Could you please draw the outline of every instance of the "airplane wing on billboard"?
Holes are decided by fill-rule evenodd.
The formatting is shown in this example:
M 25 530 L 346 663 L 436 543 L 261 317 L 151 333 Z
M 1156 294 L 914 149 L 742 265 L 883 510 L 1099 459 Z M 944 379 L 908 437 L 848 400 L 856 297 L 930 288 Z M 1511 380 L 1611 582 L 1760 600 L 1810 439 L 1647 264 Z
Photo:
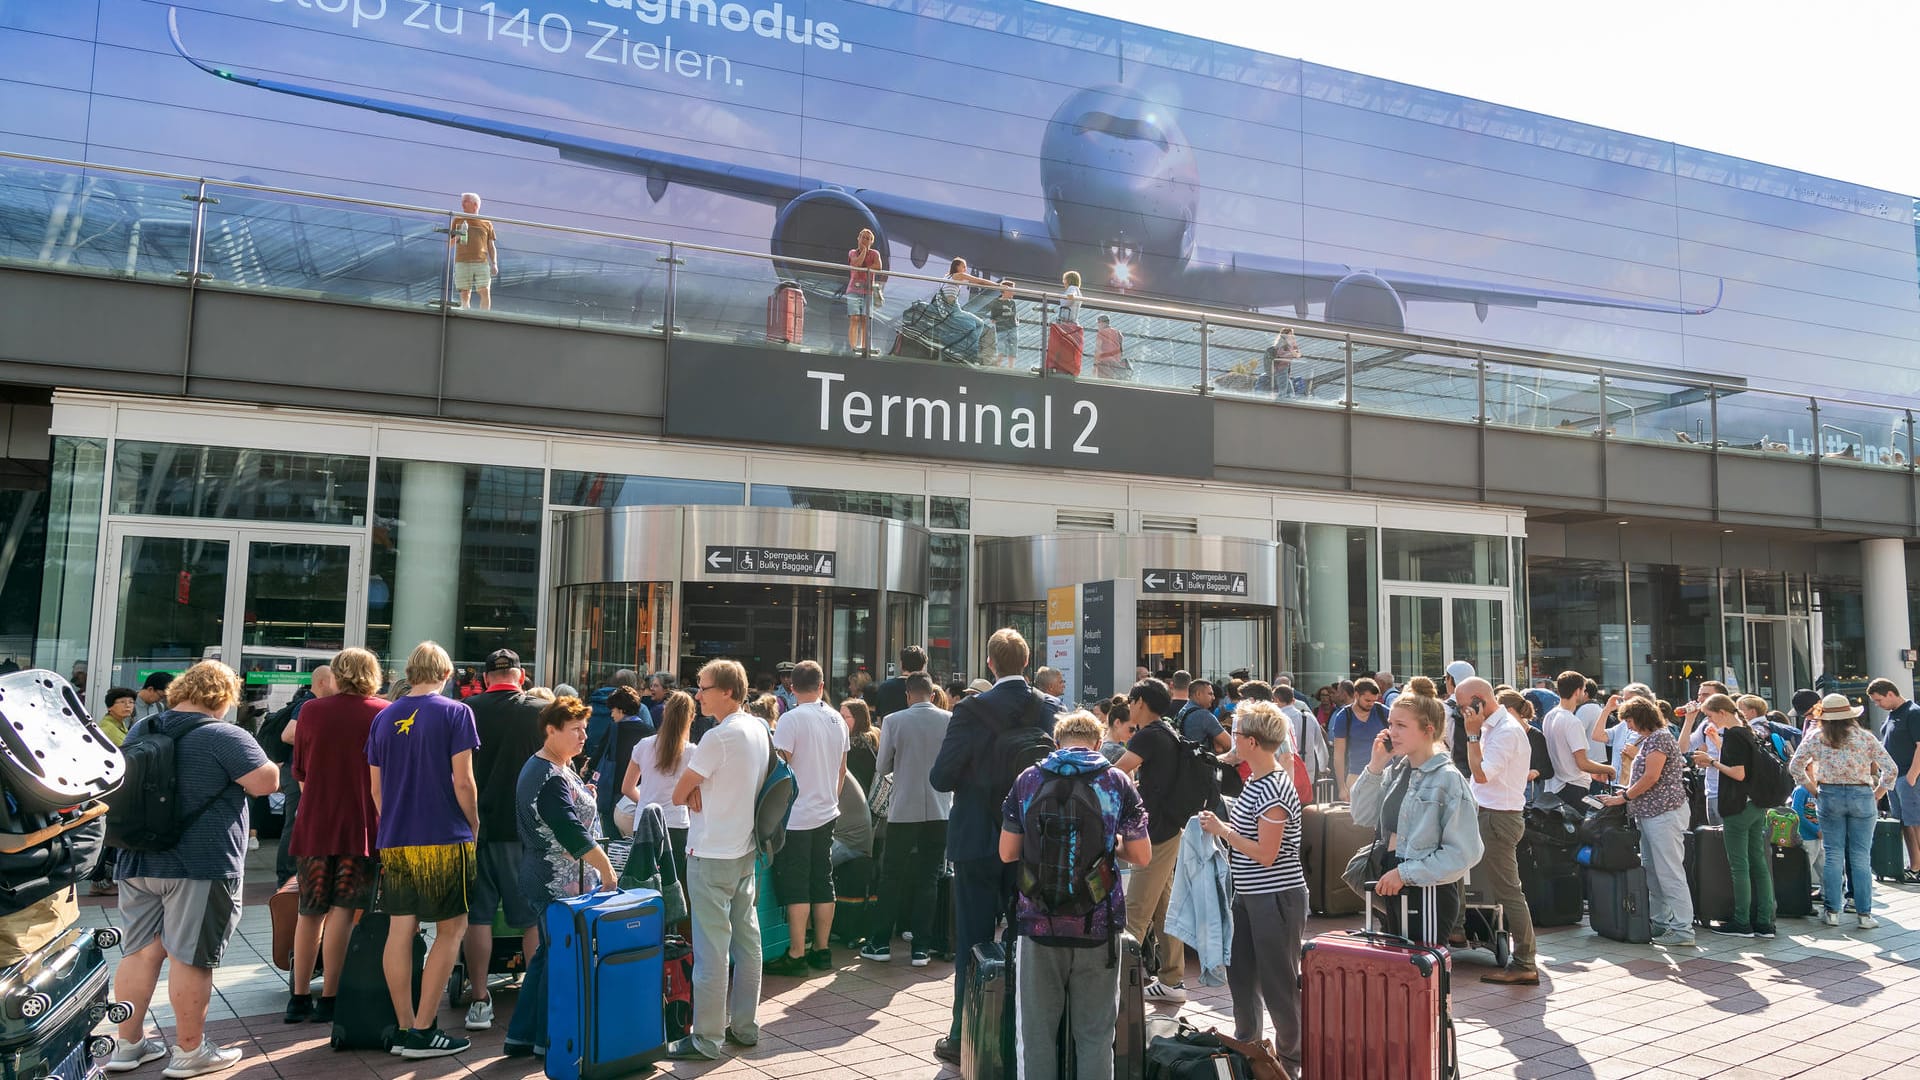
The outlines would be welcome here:
M 277 93 L 400 117 L 551 148 L 566 160 L 643 176 L 651 199 L 660 200 L 671 185 L 684 185 L 778 208 L 807 193 L 824 190 L 850 194 L 873 213 L 890 239 L 908 244 L 918 266 L 933 252 L 964 254 L 977 266 L 1018 267 L 1053 258 L 1054 248 L 1045 224 L 869 190 L 847 188 L 790 173 L 669 153 L 547 128 L 473 116 L 442 109 L 241 74 L 197 58 L 181 39 L 176 9 L 168 9 L 169 30 L 175 50 L 195 67 L 224 80 Z

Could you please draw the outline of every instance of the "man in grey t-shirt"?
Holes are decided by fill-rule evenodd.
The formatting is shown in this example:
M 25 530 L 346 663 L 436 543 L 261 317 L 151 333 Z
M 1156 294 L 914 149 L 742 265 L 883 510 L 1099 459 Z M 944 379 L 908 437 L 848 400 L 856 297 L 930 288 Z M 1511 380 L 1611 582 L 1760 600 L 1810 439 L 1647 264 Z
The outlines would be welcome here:
M 894 781 L 886 815 L 888 823 L 881 883 L 861 958 L 882 963 L 891 960 L 890 942 L 896 926 L 913 934 L 910 960 L 914 967 L 929 963 L 927 944 L 933 926 L 936 882 L 945 862 L 947 824 L 952 796 L 932 789 L 931 769 L 944 741 L 952 714 L 932 704 L 933 683 L 923 671 L 906 677 L 907 708 L 882 719 L 875 780 L 891 775 Z

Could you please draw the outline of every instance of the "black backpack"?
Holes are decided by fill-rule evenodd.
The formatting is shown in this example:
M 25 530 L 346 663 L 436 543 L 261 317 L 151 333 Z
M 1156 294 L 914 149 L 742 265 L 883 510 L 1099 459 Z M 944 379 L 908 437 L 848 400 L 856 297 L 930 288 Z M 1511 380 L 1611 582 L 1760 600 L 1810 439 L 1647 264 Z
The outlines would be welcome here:
M 1211 747 L 1186 738 L 1171 721 L 1161 720 L 1162 725 L 1175 744 L 1171 765 L 1172 777 L 1167 789 L 1165 811 L 1183 822 L 1202 810 L 1212 808 L 1220 796 L 1220 773 L 1218 759 Z M 1158 769 L 1159 765 L 1146 765 L 1147 769 Z
M 1784 806 L 1792 794 L 1793 786 L 1786 764 L 1773 744 L 1772 738 L 1748 731 L 1754 749 L 1746 774 L 1745 783 L 1748 801 L 1764 810 Z
M 1018 887 L 1046 916 L 1084 916 L 1090 929 L 1092 915 L 1112 894 L 1118 875 L 1113 842 L 1109 839 L 1095 782 L 1098 772 L 1066 774 L 1048 773 L 1024 811 Z
M 1540 728 L 1520 720 L 1526 731 L 1530 748 L 1530 770 L 1537 774 L 1535 779 L 1542 782 L 1554 778 L 1556 774 L 1546 736 Z
M 176 723 L 170 731 L 160 730 L 157 715 L 128 735 L 121 748 L 126 770 L 121 786 L 107 796 L 107 844 L 128 851 L 156 852 L 173 850 L 188 827 L 225 792 L 219 792 L 188 812 L 179 805 L 177 757 L 180 741 L 193 730 L 222 721 L 211 716 Z
M 1030 692 L 1019 713 L 994 737 L 990 752 L 991 772 L 989 778 L 996 802 L 1003 799 L 1021 773 L 1045 759 L 1057 747 L 1044 721 L 1045 703 L 1037 692 Z

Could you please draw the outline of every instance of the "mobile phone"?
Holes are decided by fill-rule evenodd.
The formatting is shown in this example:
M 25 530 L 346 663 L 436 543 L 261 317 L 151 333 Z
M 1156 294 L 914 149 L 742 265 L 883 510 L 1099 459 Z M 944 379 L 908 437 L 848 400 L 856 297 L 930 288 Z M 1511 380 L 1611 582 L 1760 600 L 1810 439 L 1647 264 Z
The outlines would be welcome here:
M 1585 805 L 1594 810 L 1601 810 L 1605 808 L 1605 804 L 1595 797 L 1590 795 L 1583 798 L 1582 801 Z

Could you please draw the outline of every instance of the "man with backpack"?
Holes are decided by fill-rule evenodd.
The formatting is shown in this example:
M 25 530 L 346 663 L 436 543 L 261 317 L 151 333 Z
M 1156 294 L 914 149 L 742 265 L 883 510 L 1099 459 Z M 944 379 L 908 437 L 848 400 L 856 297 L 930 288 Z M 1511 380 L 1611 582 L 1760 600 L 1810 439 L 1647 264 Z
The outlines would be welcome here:
M 1025 639 L 1012 627 L 995 630 L 988 643 L 988 665 L 997 680 L 988 690 L 957 701 L 930 778 L 934 791 L 953 793 L 946 851 L 955 868 L 952 889 L 954 916 L 955 991 L 949 1035 L 937 1041 L 933 1052 L 943 1060 L 958 1064 L 962 1008 L 974 945 L 990 941 L 999 915 L 1007 910 L 1012 884 L 1011 870 L 1000 857 L 1001 809 L 1015 778 L 1053 750 L 1051 731 L 1057 708 L 1029 686 L 1023 674 L 1032 655 Z
M 1088 711 L 1074 711 L 1056 720 L 1052 734 L 1058 749 L 1019 776 L 1003 804 L 999 849 L 1000 859 L 1017 866 L 1014 964 L 1017 1049 L 1025 1080 L 1055 1080 L 1059 1048 L 1058 1028 L 1065 1012 L 1082 1080 L 1111 1080 L 1114 1056 L 1104 1051 L 1114 1043 L 1119 995 L 1118 935 L 1124 926 L 1126 906 L 1116 858 L 1138 865 L 1151 859 L 1147 812 L 1133 783 L 1098 753 L 1105 726 Z
M 1183 705 L 1176 704 L 1177 711 L 1174 715 L 1174 723 L 1186 739 L 1212 747 L 1215 752 L 1224 753 L 1232 748 L 1231 738 L 1213 711 L 1217 699 L 1215 688 L 1210 680 L 1194 679 L 1188 685 L 1188 701 Z
M 249 733 L 223 720 L 240 695 L 240 678 L 221 661 L 207 660 L 196 664 L 166 687 L 169 709 L 135 723 L 122 746 L 126 767 L 122 787 L 109 802 L 108 839 L 117 849 L 118 903 L 123 955 L 114 977 L 114 999 L 132 1004 L 132 1015 L 119 1025 L 107 1071 L 125 1073 L 169 1054 L 167 1042 L 145 1036 L 146 1014 L 164 961 L 170 961 L 168 992 L 176 1034 L 165 1076 L 180 1080 L 230 1069 L 243 1056 L 239 1046 L 223 1047 L 205 1037 L 206 1014 L 213 988 L 213 975 L 240 920 L 247 833 L 247 798 L 269 795 L 278 788 L 279 772 Z
M 1184 977 L 1185 944 L 1165 934 L 1165 919 L 1184 826 L 1199 811 L 1210 808 L 1218 796 L 1217 760 L 1206 746 L 1185 738 L 1168 719 L 1173 702 L 1167 685 L 1151 677 L 1134 685 L 1128 695 L 1129 717 L 1138 729 L 1116 765 L 1125 774 L 1137 775 L 1139 788 L 1149 819 L 1150 859 L 1144 864 L 1136 863 L 1127 900 L 1127 929 L 1144 944 L 1150 926 L 1157 935 L 1163 952 L 1157 979 L 1146 986 L 1143 993 L 1149 1001 L 1185 1002 Z

